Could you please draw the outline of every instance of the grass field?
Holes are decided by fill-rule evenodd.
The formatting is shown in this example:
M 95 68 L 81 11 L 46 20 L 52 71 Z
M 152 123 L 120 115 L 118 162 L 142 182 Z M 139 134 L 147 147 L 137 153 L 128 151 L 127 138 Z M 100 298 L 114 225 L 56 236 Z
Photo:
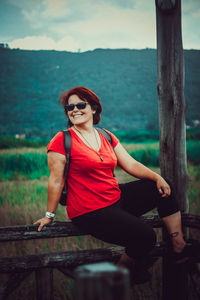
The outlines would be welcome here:
M 46 147 L 39 148 L 24 148 L 0 150 L 0 155 L 10 157 L 5 165 L 5 170 L 1 171 L 0 192 L 0 226 L 10 226 L 28 224 L 32 224 L 34 221 L 43 216 L 46 209 L 47 188 L 48 178 L 48 171 L 46 163 Z M 0 250 L 0 256 L 11 256 L 52 252 L 87 249 L 111 246 L 88 235 L 83 237 L 59 238 L 53 239 L 4 243 Z M 133 287 L 133 300 L 141 300 L 148 299 L 157 300 L 161 299 L 161 264 L 159 260 L 152 269 L 153 277 L 150 283 L 144 285 Z M 188 171 L 190 179 L 190 184 L 188 193 L 190 213 L 200 214 L 200 165 L 193 165 L 189 162 L 188 167 Z M 56 270 L 54 276 L 55 299 L 72 299 L 71 289 L 74 283 Z M 34 300 L 35 294 L 34 277 L 31 275 L 27 282 L 17 289 L 15 295 L 15 299 L 27 299 Z M 130 153 L 148 149 L 152 149 L 152 151 L 158 151 L 158 142 L 135 144 L 123 144 Z M 131 181 L 134 178 L 117 168 L 115 172 L 117 178 L 120 183 Z M 63 221 L 67 219 L 66 209 L 59 205 L 55 220 Z M 29 163 L 26 165 L 24 157 L 30 156 L 32 164 L 30 168 Z M 18 169 L 14 169 L 13 164 L 16 164 L 15 158 L 18 157 Z M 150 167 L 155 171 L 159 173 L 160 171 L 158 167 Z M 4 172 L 8 168 L 10 171 L 10 177 Z M 160 235 L 159 230 L 157 230 L 158 237 Z M 13 299 L 11 295 L 8 299 Z M 22 166 L 20 170 L 20 162 Z M 192 296 L 192 300 L 196 299 Z

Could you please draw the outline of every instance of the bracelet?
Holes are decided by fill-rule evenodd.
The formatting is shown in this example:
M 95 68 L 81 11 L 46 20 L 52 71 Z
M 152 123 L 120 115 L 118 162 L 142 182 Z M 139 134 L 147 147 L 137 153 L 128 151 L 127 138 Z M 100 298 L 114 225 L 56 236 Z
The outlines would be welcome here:
M 45 216 L 50 219 L 53 219 L 55 217 L 55 213 L 47 212 L 46 212 Z

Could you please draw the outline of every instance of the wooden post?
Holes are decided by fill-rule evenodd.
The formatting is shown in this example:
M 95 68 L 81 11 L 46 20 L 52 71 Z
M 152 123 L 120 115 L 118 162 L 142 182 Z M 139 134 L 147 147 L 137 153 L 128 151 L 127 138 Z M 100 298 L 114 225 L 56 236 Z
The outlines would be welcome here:
M 53 294 L 53 272 L 52 268 L 43 268 L 41 269 L 40 269 L 35 272 L 36 278 L 36 299 L 39 300 L 52 300 L 54 299 Z
M 188 182 L 186 155 L 186 141 L 185 118 L 184 83 L 184 67 L 182 41 L 181 28 L 181 0 L 164 0 L 162 1 L 156 0 L 157 36 L 157 52 L 158 74 L 158 83 L 157 87 L 158 91 L 159 109 L 160 145 L 160 162 L 161 172 L 164 177 L 170 181 L 174 189 L 177 200 L 183 212 L 187 212 L 188 210 L 187 194 Z M 169 9 L 165 8 L 165 10 L 159 7 L 158 3 L 171 3 L 175 3 Z
M 181 27 L 181 0 L 156 0 L 157 41 L 158 84 L 157 86 L 159 103 L 160 147 L 160 164 L 162 176 L 170 182 L 174 190 L 176 199 L 182 212 L 188 212 L 188 206 L 187 195 L 188 181 L 186 155 L 186 141 L 185 118 L 184 83 L 184 66 Z M 180 299 L 184 300 L 188 299 L 188 294 L 187 273 L 183 266 L 178 266 L 174 265 L 168 261 L 167 256 L 163 260 L 163 299 Z
M 104 263 L 100 263 L 85 265 L 77 268 L 75 272 L 75 299 L 78 300 L 103 300 L 130 300 L 130 290 L 129 275 L 127 270 L 123 268 L 116 267 L 116 266 L 110 263 L 106 263 L 102 262 Z

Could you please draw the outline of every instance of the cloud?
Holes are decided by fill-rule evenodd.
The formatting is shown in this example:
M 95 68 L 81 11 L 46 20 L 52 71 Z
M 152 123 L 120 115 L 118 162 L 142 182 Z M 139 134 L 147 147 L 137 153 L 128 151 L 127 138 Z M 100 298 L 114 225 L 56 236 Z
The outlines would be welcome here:
M 68 3 L 68 1 L 64 0 L 43 0 L 43 4 L 45 8 L 45 9 L 42 13 L 43 17 L 48 18 L 62 17 L 68 15 L 70 11 Z
M 126 9 L 128 8 L 133 9 L 135 7 L 135 3 L 138 1 L 132 0 L 106 0 L 102 2 L 107 3 L 113 4 L 111 5 L 114 6 L 119 7 L 123 9 L 125 8 Z
M 70 36 L 66 36 L 58 41 L 57 42 L 53 40 L 53 39 L 46 36 L 31 36 L 21 39 L 16 39 L 9 43 L 10 48 L 17 48 L 29 50 L 42 50 L 40 49 L 47 50 L 51 50 L 66 51 L 77 52 L 77 51 L 79 47 L 78 43 Z
M 69 23 L 65 22 L 61 22 L 55 26 L 50 26 L 49 29 L 55 35 L 63 36 L 66 32 L 71 36 L 78 40 L 82 51 L 83 51 L 100 47 L 113 48 L 143 48 L 150 47 L 155 48 L 156 44 L 156 32 L 155 17 L 150 10 L 150 12 L 136 12 L 135 10 L 127 9 L 122 10 L 116 7 L 115 8 L 104 4 L 97 10 L 96 14 L 85 20 L 79 20 Z
M 143 0 L 100 0 L 98 1 L 92 0 L 6 0 L 19 8 L 21 12 L 23 21 L 27 23 L 27 28 L 26 32 L 20 29 L 16 30 L 15 36 L 21 37 L 20 44 L 27 48 L 25 36 L 28 35 L 27 39 L 32 38 L 31 46 L 38 48 L 44 45 L 45 49 L 52 47 L 57 47 L 53 49 L 58 49 L 76 51 L 79 47 L 83 51 L 101 47 L 102 48 L 145 48 L 147 47 L 156 48 L 156 29 L 155 2 Z M 200 13 L 200 0 L 182 0 L 182 16 L 184 48 L 195 48 L 199 49 L 200 31 L 199 17 Z M 16 29 L 20 25 L 16 23 Z M 38 34 L 37 42 L 35 39 Z

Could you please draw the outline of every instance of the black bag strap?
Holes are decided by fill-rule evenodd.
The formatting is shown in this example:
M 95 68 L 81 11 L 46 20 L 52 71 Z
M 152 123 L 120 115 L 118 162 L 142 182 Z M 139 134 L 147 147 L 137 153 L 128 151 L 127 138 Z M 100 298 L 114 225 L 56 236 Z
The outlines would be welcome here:
M 114 149 L 113 144 L 112 137 L 111 136 L 105 129 L 101 128 L 94 128 L 101 133 L 110 143 L 113 149 Z
M 68 173 L 70 161 L 71 147 L 71 132 L 68 130 L 63 130 L 63 136 L 64 146 L 66 154 L 66 162 L 64 171 L 65 177 L 65 183 L 66 183 L 67 179 L 67 175 Z M 65 184 L 65 188 L 66 188 L 66 184 Z
M 113 149 L 114 152 L 114 150 L 113 141 L 111 136 L 105 129 L 101 128 L 96 128 L 101 134 L 102 132 L 102 134 L 110 143 Z M 115 177 L 116 177 L 114 172 L 113 175 Z

